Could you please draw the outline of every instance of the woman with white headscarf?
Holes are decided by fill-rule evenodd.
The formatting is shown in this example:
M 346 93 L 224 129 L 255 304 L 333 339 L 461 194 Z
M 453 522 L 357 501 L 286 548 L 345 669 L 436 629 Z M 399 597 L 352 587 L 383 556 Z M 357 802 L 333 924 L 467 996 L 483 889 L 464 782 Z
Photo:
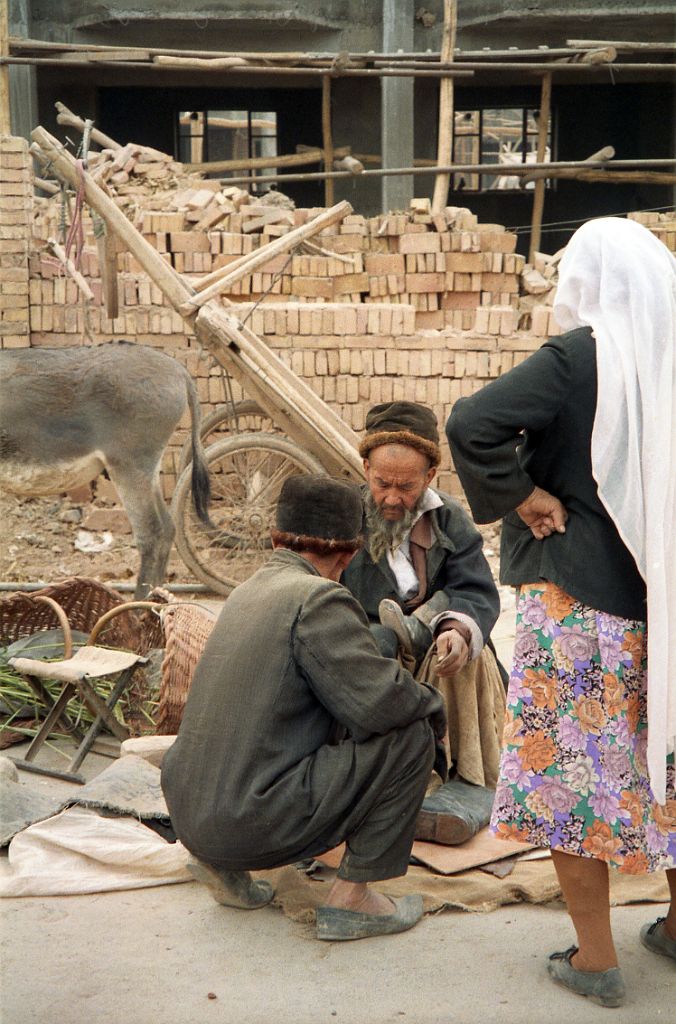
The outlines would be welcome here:
M 549 848 L 577 935 L 578 945 L 549 957 L 548 970 L 555 981 L 606 1006 L 621 1006 L 625 991 L 610 928 L 608 865 L 631 875 L 666 869 L 671 895 L 668 915 L 641 929 L 641 941 L 654 952 L 676 959 L 676 798 L 674 760 L 676 729 L 676 259 L 654 235 L 634 221 L 609 218 L 588 222 L 574 234 L 561 261 L 554 313 L 565 334 L 550 340 L 522 364 L 454 407 L 446 429 L 454 462 L 477 522 L 490 522 L 502 517 L 501 581 L 518 587 L 516 636 L 500 775 L 491 824 L 495 834 Z

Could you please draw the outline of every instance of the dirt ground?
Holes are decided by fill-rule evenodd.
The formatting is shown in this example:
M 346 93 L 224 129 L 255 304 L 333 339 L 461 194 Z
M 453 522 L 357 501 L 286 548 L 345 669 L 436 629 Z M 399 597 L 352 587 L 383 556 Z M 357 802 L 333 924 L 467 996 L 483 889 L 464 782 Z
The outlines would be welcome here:
M 115 513 L 127 532 L 117 529 L 107 531 L 113 534 L 110 545 L 103 551 L 83 552 L 75 547 L 79 533 L 93 512 L 111 507 L 98 498 L 95 502 L 77 501 L 65 496 L 25 499 L 0 494 L 0 582 L 29 583 L 54 583 L 64 578 L 75 575 L 94 578 L 106 583 L 126 581 L 133 582 L 139 566 L 138 556 L 125 516 Z M 484 551 L 497 581 L 499 557 L 499 526 L 480 527 L 484 540 Z M 174 548 L 170 559 L 166 583 L 197 583 L 193 573 L 185 566 Z M 93 543 L 102 543 L 102 530 L 87 530 Z

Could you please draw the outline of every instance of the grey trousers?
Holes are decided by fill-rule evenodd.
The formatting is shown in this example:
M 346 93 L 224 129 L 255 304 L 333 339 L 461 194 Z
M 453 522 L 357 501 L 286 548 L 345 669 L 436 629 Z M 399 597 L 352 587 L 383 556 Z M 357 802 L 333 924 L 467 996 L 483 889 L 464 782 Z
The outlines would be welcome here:
M 417 816 L 424 798 L 434 760 L 434 739 L 431 727 L 426 719 L 359 743 L 346 739 L 335 745 L 322 747 L 316 753 L 315 777 L 326 780 L 326 792 L 317 791 L 317 813 L 308 821 L 288 822 L 286 832 L 298 832 L 297 845 L 279 848 L 272 833 L 255 856 L 243 854 L 242 859 L 217 862 L 206 858 L 197 850 L 190 851 L 219 870 L 261 870 L 315 857 L 345 842 L 347 847 L 337 874 L 340 878 L 355 882 L 366 882 L 398 877 L 406 873 L 414 837 Z M 350 763 L 350 785 L 346 787 L 344 771 L 346 762 Z

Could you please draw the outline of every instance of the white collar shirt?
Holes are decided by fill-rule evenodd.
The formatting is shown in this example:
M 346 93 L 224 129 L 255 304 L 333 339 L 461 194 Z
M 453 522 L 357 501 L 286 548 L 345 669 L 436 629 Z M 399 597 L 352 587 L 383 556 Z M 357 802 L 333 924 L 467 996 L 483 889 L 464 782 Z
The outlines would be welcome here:
M 399 597 L 406 602 L 417 595 L 419 587 L 419 580 L 411 559 L 410 544 L 410 536 L 411 530 L 409 529 L 396 548 L 387 551 L 387 561 L 395 577 Z M 428 487 L 423 495 L 420 506 L 411 527 L 427 512 L 433 509 L 442 507 L 443 502 L 437 493 Z

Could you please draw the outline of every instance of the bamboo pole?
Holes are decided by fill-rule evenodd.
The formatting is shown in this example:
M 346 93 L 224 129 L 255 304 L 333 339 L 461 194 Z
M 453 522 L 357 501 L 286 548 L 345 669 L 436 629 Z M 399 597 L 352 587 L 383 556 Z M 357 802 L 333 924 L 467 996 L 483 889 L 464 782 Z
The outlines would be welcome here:
M 415 165 L 411 167 L 366 170 L 357 177 L 361 179 L 388 176 L 437 174 L 441 172 L 456 173 L 503 173 L 511 175 L 529 175 L 538 170 L 547 171 L 547 177 L 572 176 L 559 174 L 560 170 L 588 169 L 590 165 L 583 161 L 563 161 L 536 164 L 502 165 L 493 163 L 448 165 L 447 167 L 439 167 L 434 163 L 428 166 Z M 335 179 L 344 178 L 354 178 L 353 174 L 343 171 L 323 171 L 292 174 L 269 175 L 256 177 L 246 176 L 228 178 L 223 181 L 231 185 L 249 184 L 255 182 L 261 184 L 291 181 L 320 181 L 329 176 Z M 613 161 L 612 169 L 669 166 L 676 166 L 676 158 L 654 159 Z M 603 168 L 604 164 L 599 162 L 598 167 Z
M 676 42 L 641 42 L 590 40 L 567 40 L 565 47 L 554 48 L 544 47 L 526 49 L 457 50 L 455 60 L 471 59 L 510 58 L 529 56 L 541 58 L 545 56 L 564 56 L 586 48 L 612 45 L 623 51 L 667 52 L 676 50 Z M 330 66 L 335 59 L 335 53 L 299 52 L 288 51 L 278 52 L 255 51 L 251 52 L 231 51 L 195 50 L 144 47 L 143 50 L 151 55 L 168 55 L 213 58 L 236 56 L 246 59 L 274 61 L 296 61 L 307 60 Z M 129 47 L 84 43 L 49 42 L 44 40 L 10 37 L 11 51 L 72 52 L 106 52 L 129 49 Z M 371 52 L 354 52 L 346 54 L 348 59 L 372 62 L 382 60 L 396 62 L 416 59 L 422 61 L 438 62 L 440 55 L 438 51 L 427 50 L 422 52 L 377 53 Z
M 4 63 L 0 68 L 0 135 L 11 135 L 10 87 L 9 82 L 9 67 Z M 0 0 L 0 59 L 4 60 L 8 58 L 10 52 L 9 33 L 9 17 L 8 0 Z
M 277 255 L 284 254 L 301 242 L 317 234 L 324 229 L 341 220 L 354 209 L 348 201 L 342 201 L 305 224 L 281 236 L 263 247 L 212 273 L 202 280 L 193 294 L 178 310 L 186 315 L 198 308 L 211 299 L 225 291 L 242 278 Z
M 509 71 L 527 74 L 553 71 L 566 77 L 566 72 L 578 75 L 588 71 L 603 75 L 609 70 L 606 63 L 596 63 L 539 61 L 527 62 L 517 61 L 463 60 L 460 68 L 457 63 L 451 67 L 438 64 L 431 67 L 427 62 L 417 61 L 409 65 L 402 64 L 378 65 L 370 67 L 339 67 L 331 71 L 333 77 L 379 78 L 388 77 L 436 78 L 470 78 L 478 71 Z M 302 66 L 255 64 L 216 69 L 201 67 L 184 68 L 147 62 L 116 60 L 99 60 L 95 66 L 187 74 L 203 74 L 264 76 L 318 78 L 327 73 L 325 67 L 312 64 Z M 54 57 L 27 57 L 7 56 L 0 58 L 0 65 L 51 66 L 92 69 L 93 65 L 82 59 L 58 59 Z M 625 62 L 613 65 L 614 73 L 656 71 L 672 76 L 676 70 L 676 64 L 655 62 L 647 63 Z
M 331 114 L 331 76 L 327 74 L 322 77 L 322 142 L 324 154 L 324 164 L 326 169 L 331 170 L 334 164 L 334 155 Z M 329 207 L 334 206 L 335 196 L 333 179 L 327 178 L 324 183 L 324 206 Z
M 643 42 L 592 40 L 567 40 L 565 45 L 579 49 L 583 49 L 601 47 L 615 47 L 618 51 L 633 52 L 676 52 L 676 42 Z
M 454 116 L 454 103 L 453 80 L 444 78 L 440 81 L 439 92 L 439 114 L 437 164 L 441 166 L 450 164 L 453 158 Z M 444 0 L 444 17 L 441 50 L 441 62 L 447 63 L 453 61 L 457 28 L 457 0 Z M 436 214 L 441 212 L 447 204 L 450 181 L 450 174 L 442 173 L 436 176 L 432 202 L 432 213 Z
M 543 163 L 545 158 L 547 138 L 551 107 L 551 97 L 552 77 L 550 72 L 542 77 L 539 117 L 538 122 L 537 153 L 537 163 Z M 546 185 L 546 178 L 538 179 L 535 183 L 528 260 L 532 264 L 535 252 L 539 251 L 541 239 L 541 231 Z
M 661 185 L 672 185 L 676 183 L 676 174 L 661 172 L 639 171 L 623 171 L 586 170 L 581 168 L 577 170 L 562 170 L 557 172 L 551 177 L 592 182 L 602 182 L 608 184 L 620 184 L 639 183 Z
M 183 165 L 185 170 L 189 172 L 210 173 L 250 169 L 264 169 L 269 167 L 278 168 L 300 166 L 316 163 L 325 162 L 324 150 L 318 147 L 308 147 L 305 151 L 274 157 L 259 157 L 235 160 L 213 161 L 198 163 L 187 163 Z M 341 156 L 349 156 L 351 149 L 348 145 L 334 150 L 334 155 Z
M 591 165 L 600 165 L 605 167 L 606 163 L 614 158 L 615 154 L 615 149 L 611 146 L 606 146 L 592 154 L 580 162 L 581 169 Z M 530 182 L 543 178 L 545 179 L 549 176 L 547 171 L 541 170 L 537 170 L 530 174 L 522 175 L 519 183 L 521 188 Z
M 110 61 L 102 60 L 97 63 L 97 67 L 113 67 L 188 74 L 249 75 L 282 77 L 286 76 L 312 78 L 323 77 L 326 73 L 324 68 L 315 66 L 295 67 L 284 65 L 273 66 L 267 65 L 256 65 L 221 67 L 214 69 L 202 66 L 188 68 L 162 64 L 134 61 Z M 394 67 L 353 68 L 347 67 L 332 71 L 333 77 L 361 77 L 378 79 L 384 77 L 427 77 L 436 78 L 448 76 L 470 78 L 474 74 L 472 69 L 413 69 Z M 0 58 L 0 64 L 36 66 L 53 66 L 73 68 L 90 68 L 88 62 L 83 60 L 10 56 Z
M 172 270 L 152 245 L 135 229 L 116 204 L 92 179 L 87 172 L 80 173 L 75 159 L 61 144 L 42 127 L 38 126 L 30 136 L 43 152 L 57 175 L 77 190 L 83 181 L 85 199 L 89 206 L 99 214 L 111 231 L 115 233 L 125 247 L 131 252 L 151 278 L 162 290 L 174 308 L 180 311 L 194 291 Z

